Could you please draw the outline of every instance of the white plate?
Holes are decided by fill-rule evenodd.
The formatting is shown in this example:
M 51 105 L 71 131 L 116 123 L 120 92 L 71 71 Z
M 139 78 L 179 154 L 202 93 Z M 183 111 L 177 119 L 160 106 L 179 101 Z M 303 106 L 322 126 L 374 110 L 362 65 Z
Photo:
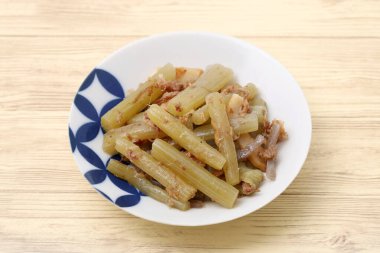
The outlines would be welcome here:
M 311 139 L 311 119 L 307 103 L 300 88 L 294 79 L 284 67 L 269 55 L 249 43 L 230 37 L 208 33 L 192 32 L 177 32 L 164 34 L 150 37 L 131 43 L 109 56 L 91 72 L 82 85 L 74 100 L 69 121 L 69 132 L 71 145 L 75 159 L 80 170 L 94 187 L 108 199 L 129 213 L 148 220 L 172 225 L 195 226 L 214 224 L 229 221 L 243 216 L 259 209 L 277 197 L 285 190 L 298 174 L 307 156 Z M 185 212 L 170 208 L 148 197 L 142 195 L 135 189 L 124 182 L 115 178 L 106 172 L 105 165 L 109 158 L 101 149 L 103 133 L 100 128 L 99 119 L 104 112 L 121 99 L 128 89 L 135 88 L 159 67 L 167 63 L 171 63 L 176 66 L 196 67 L 204 68 L 210 64 L 219 63 L 233 69 L 238 82 L 242 84 L 252 82 L 257 85 L 262 96 L 267 102 L 269 109 L 269 117 L 283 120 L 289 135 L 289 140 L 281 144 L 277 165 L 277 180 L 273 182 L 266 180 L 261 187 L 259 192 L 250 197 L 240 198 L 233 209 L 226 209 L 214 203 L 209 203 L 203 208 L 190 210 Z

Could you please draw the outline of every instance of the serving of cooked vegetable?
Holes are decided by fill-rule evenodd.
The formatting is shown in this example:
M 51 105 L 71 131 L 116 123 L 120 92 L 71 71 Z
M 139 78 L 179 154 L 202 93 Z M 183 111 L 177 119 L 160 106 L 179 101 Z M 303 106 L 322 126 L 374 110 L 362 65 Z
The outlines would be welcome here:
M 227 208 L 232 208 L 239 196 L 251 195 L 258 191 L 265 175 L 268 180 L 276 180 L 276 159 L 279 143 L 288 138 L 283 122 L 279 120 L 268 121 L 267 105 L 258 93 L 257 87 L 251 83 L 241 86 L 234 79 L 232 70 L 219 64 L 209 66 L 205 70 L 193 68 L 177 68 L 169 63 L 159 69 L 135 90 L 129 93 L 124 100 L 107 112 L 101 119 L 102 128 L 104 129 L 103 150 L 110 155 L 120 154 L 121 160 L 111 159 L 106 167 L 109 172 L 124 180 L 152 198 L 180 210 L 187 210 L 191 207 L 201 207 L 207 201 L 213 201 Z

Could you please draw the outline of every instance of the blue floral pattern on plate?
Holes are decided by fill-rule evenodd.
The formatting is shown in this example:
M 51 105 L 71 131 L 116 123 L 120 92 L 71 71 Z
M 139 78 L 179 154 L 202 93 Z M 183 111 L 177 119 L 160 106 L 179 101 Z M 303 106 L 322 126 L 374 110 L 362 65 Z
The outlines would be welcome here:
M 75 134 L 69 124 L 69 136 L 72 153 L 77 152 L 92 166 L 83 176 L 90 182 L 99 193 L 112 202 L 120 207 L 129 207 L 137 205 L 140 201 L 143 194 L 127 182 L 116 177 L 106 170 L 106 166 L 110 158 L 109 156 L 105 164 L 100 155 L 86 144 L 98 138 L 102 139 L 103 133 L 100 122 L 101 117 L 114 106 L 124 99 L 125 93 L 120 83 L 115 76 L 103 69 L 94 69 L 86 78 L 80 87 L 78 92 L 75 97 L 73 105 L 78 109 L 81 114 L 89 120 L 78 127 Z M 104 104 L 99 113 L 96 109 L 93 103 L 84 93 L 88 89 L 95 83 L 95 77 L 107 93 L 114 98 Z M 113 199 L 100 187 L 108 178 L 116 188 L 120 189 L 121 194 Z M 113 159 L 120 159 L 120 156 L 114 156 Z

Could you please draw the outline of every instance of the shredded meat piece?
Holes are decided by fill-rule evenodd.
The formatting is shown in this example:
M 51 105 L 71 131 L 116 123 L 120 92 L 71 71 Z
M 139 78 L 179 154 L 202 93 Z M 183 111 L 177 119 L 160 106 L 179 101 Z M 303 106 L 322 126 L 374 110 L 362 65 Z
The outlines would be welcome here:
M 188 121 L 191 116 L 191 114 L 185 114 L 187 115 L 180 116 L 179 119 L 181 123 L 186 125 Z
M 131 160 L 138 159 L 138 157 L 136 153 L 131 150 L 127 150 L 126 154 L 127 152 L 127 157 Z
M 265 121 L 263 125 L 263 134 L 266 138 L 270 133 L 271 127 L 271 123 L 269 121 Z
M 251 112 L 251 108 L 249 103 L 247 99 L 248 98 L 244 98 L 243 104 L 239 112 L 239 113 L 240 116 L 244 116 L 249 113 Z
M 175 187 L 167 187 L 166 190 L 167 191 L 169 196 L 174 198 L 177 199 L 179 198 L 179 191 L 178 187 L 174 186 Z
M 170 92 L 165 92 L 159 99 L 154 102 L 159 105 L 160 105 L 167 102 L 168 101 L 174 97 L 180 92 L 178 91 L 172 91 Z
M 278 138 L 278 142 L 280 142 L 288 139 L 288 135 L 285 129 L 284 122 L 280 120 L 276 120 L 276 119 L 271 122 L 271 123 L 267 121 L 264 123 L 264 127 L 263 131 L 264 131 L 266 137 L 269 136 L 271 129 L 273 124 L 276 123 L 280 126 L 280 133 Z
M 272 125 L 275 122 L 280 125 L 280 132 L 278 140 L 278 142 L 280 142 L 288 139 L 288 135 L 285 129 L 284 122 L 280 120 L 273 120 Z
M 259 157 L 265 160 L 268 160 L 275 159 L 275 158 L 277 155 L 278 150 L 277 145 L 272 145 L 274 146 L 271 146 L 258 152 Z
M 241 187 L 241 193 L 244 195 L 250 195 L 256 191 L 256 187 L 253 187 L 255 186 L 248 184 L 250 183 L 242 182 Z
M 233 85 L 229 85 L 221 91 L 224 94 L 228 94 L 230 93 L 237 94 L 246 99 L 249 97 L 249 93 L 242 88 L 244 87 L 241 87 L 235 84 L 231 84 Z
M 260 147 L 258 149 L 251 154 L 248 158 L 252 165 L 257 168 L 264 172 L 266 171 L 266 165 L 265 161 L 262 160 L 259 155 L 259 152 L 262 152 L 264 148 Z
M 175 105 L 175 109 L 177 112 L 181 112 L 182 110 L 181 105 L 182 104 L 178 103 Z
M 191 85 L 191 83 L 182 83 L 175 81 L 170 81 L 172 82 L 167 82 L 160 84 L 163 90 L 167 91 L 165 92 L 181 91 L 185 89 Z
M 153 88 L 157 88 L 161 89 L 164 93 L 164 94 L 158 101 L 162 100 L 160 101 L 162 102 L 157 102 L 157 104 L 161 104 L 169 100 L 175 96 L 181 91 L 185 89 L 191 85 L 191 83 L 180 83 L 176 81 L 166 81 L 163 79 L 159 79 L 157 82 L 147 88 L 140 94 L 135 98 L 135 102 L 139 100 L 142 94 L 146 93 L 149 95 L 151 95 L 153 91 Z
M 187 71 L 187 69 L 182 67 L 178 67 L 180 68 L 176 68 L 176 79 L 178 79 L 184 75 Z
M 176 94 L 171 94 L 172 97 L 170 97 L 166 100 L 169 100 L 176 95 L 181 91 L 185 89 L 192 84 L 188 83 L 180 83 L 176 81 L 166 81 L 162 78 L 159 77 L 157 81 L 151 86 L 148 87 L 142 92 L 134 99 L 135 102 L 139 100 L 142 95 L 145 94 L 151 95 L 153 92 L 153 88 L 158 88 L 162 90 L 162 91 L 166 93 L 177 92 Z M 159 103 L 157 104 L 162 104 L 163 102 Z
M 278 131 L 278 126 L 280 126 L 280 128 L 278 138 L 276 142 L 279 142 L 287 139 L 287 134 L 284 127 L 284 123 L 282 121 L 278 120 L 273 120 L 270 124 L 267 120 L 264 124 L 263 129 L 263 134 L 265 137 L 268 143 L 272 142 L 270 140 L 272 136 L 273 132 L 271 131 Z M 262 167 L 255 166 L 262 170 L 268 166 L 264 165 L 264 161 L 273 160 L 275 160 L 278 152 L 278 146 L 274 143 L 271 144 L 267 144 L 267 147 L 264 149 L 262 148 L 257 152 L 258 158 L 256 161 Z M 276 124 L 276 125 L 277 130 L 272 130 L 276 128 L 272 127 Z M 263 162 L 263 164 L 260 163 Z

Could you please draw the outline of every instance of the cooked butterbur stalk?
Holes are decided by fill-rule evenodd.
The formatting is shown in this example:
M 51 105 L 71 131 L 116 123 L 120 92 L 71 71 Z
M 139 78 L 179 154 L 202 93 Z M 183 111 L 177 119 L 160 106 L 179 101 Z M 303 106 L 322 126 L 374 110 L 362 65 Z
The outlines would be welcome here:
M 142 113 L 139 113 L 134 116 L 129 120 L 128 119 L 127 124 L 131 124 L 135 123 L 144 122 L 145 118 L 145 112 L 140 112 Z
M 164 137 L 164 133 L 160 131 L 157 127 L 149 125 L 143 122 L 138 122 L 140 123 L 135 123 L 111 130 L 106 133 L 103 138 L 103 149 L 107 154 L 113 155 L 117 153 L 115 147 L 116 139 L 124 137 L 134 142 Z
M 231 126 L 235 129 L 239 129 L 239 133 L 247 133 L 256 131 L 258 128 L 258 118 L 256 112 L 252 112 L 248 113 L 250 109 L 247 100 L 243 97 L 237 94 L 233 94 L 227 105 L 227 110 L 230 121 Z
M 244 163 L 240 162 L 239 165 L 239 172 L 241 181 L 247 183 L 251 185 L 254 191 L 256 191 L 260 188 L 259 187 L 263 180 L 263 175 L 262 171 L 256 169 L 252 169 L 245 165 Z
M 266 108 L 266 103 L 264 99 L 261 98 L 261 96 L 257 95 L 251 100 L 250 101 L 250 105 L 255 106 L 265 106 Z
M 107 166 L 107 170 L 117 177 L 124 180 L 128 181 L 128 183 L 135 187 L 146 195 L 154 199 L 167 205 L 184 211 L 189 209 L 190 205 L 188 201 L 180 201 L 173 198 L 169 196 L 169 195 L 166 191 L 155 185 L 154 185 L 140 173 L 136 169 L 133 165 L 126 165 L 116 160 L 111 159 Z
M 232 70 L 223 66 L 219 64 L 215 64 L 208 67 L 205 71 L 197 80 L 193 85 L 180 92 L 177 96 L 173 98 L 168 102 L 167 107 L 168 111 L 172 114 L 176 116 L 184 115 L 194 109 L 196 109 L 201 106 L 205 102 L 205 98 L 209 93 L 217 91 L 224 87 L 228 82 L 232 80 L 233 76 Z
M 214 138 L 215 132 L 211 124 L 206 124 L 208 125 L 203 125 L 198 127 L 193 130 L 196 135 L 197 136 L 202 139 L 206 141 L 213 140 Z
M 115 147 L 116 138 L 125 137 L 133 142 L 136 142 L 145 140 L 149 140 L 166 136 L 165 134 L 156 127 L 150 125 L 143 122 L 132 123 L 132 124 L 111 130 L 106 133 L 103 138 L 103 151 L 109 154 L 113 155 L 117 153 Z M 251 132 L 256 130 L 257 121 L 248 117 L 242 117 L 241 119 L 237 118 L 229 121 L 233 123 L 235 134 L 241 134 Z M 210 124 L 198 127 L 193 130 L 195 135 L 202 139 L 206 141 L 214 139 L 214 135 L 215 131 Z M 187 122 L 185 126 L 190 129 L 191 121 L 185 121 Z
M 134 91 L 130 94 L 122 101 L 106 113 L 101 119 L 101 124 L 104 130 L 108 131 L 112 129 L 117 128 L 122 126 L 130 119 L 135 115 L 140 112 L 148 105 L 153 102 L 163 94 L 164 90 L 161 84 L 175 79 L 175 69 L 172 64 L 167 64 L 161 68 L 151 77 L 144 83 L 140 85 L 138 89 Z
M 190 68 L 178 67 L 180 68 L 176 68 L 176 79 L 178 82 L 185 83 L 192 83 L 196 81 L 200 76 L 203 72 L 203 70 L 202 69 L 194 68 Z
M 191 115 L 186 115 L 182 116 L 178 117 L 178 118 L 182 124 L 186 126 L 188 129 L 193 130 L 193 124 Z
M 252 112 L 250 113 L 256 113 L 256 114 L 258 121 L 259 126 L 262 128 L 267 119 L 267 110 L 266 106 L 260 106 L 256 105 L 258 106 L 252 106 L 251 109 Z
M 273 146 L 277 144 L 280 133 L 280 125 L 277 121 L 273 121 L 272 124 L 270 131 L 270 133 L 268 137 L 268 140 L 267 147 L 269 147 Z
M 248 159 L 253 166 L 265 172 L 266 168 L 266 165 L 264 161 L 258 156 L 258 152 L 260 151 L 260 147 L 254 149 L 256 150 L 249 154 Z M 250 134 L 242 134 L 237 141 L 240 147 L 240 149 L 244 149 L 250 146 L 250 145 L 254 145 L 255 141 L 251 136 Z
M 196 192 L 195 188 L 188 184 L 175 174 L 169 169 L 161 164 L 156 160 L 149 154 L 141 149 L 130 141 L 124 138 L 118 138 L 116 141 L 116 145 L 115 147 L 118 152 L 125 156 L 136 166 L 142 170 L 164 186 L 169 195 L 174 198 L 182 201 L 186 201 L 193 197 Z
M 204 98 L 210 93 L 209 91 L 201 87 L 198 87 L 194 85 L 190 86 L 184 90 L 182 91 L 176 96 L 167 102 L 167 106 L 166 107 L 169 113 L 170 112 L 172 115 L 177 116 L 181 116 L 186 114 L 192 110 L 197 108 L 201 106 L 204 102 Z M 182 94 L 186 94 L 183 97 Z
M 153 143 L 152 148 L 152 156 L 164 164 L 174 172 L 182 177 L 185 181 L 189 183 L 216 202 L 227 208 L 232 208 L 236 200 L 239 191 L 224 181 L 216 177 L 204 168 L 183 153 L 179 151 L 164 141 L 157 138 Z
M 228 115 L 234 117 L 239 116 L 239 114 L 242 108 L 244 102 L 244 98 L 241 96 L 237 94 L 232 94 L 231 98 L 227 104 L 227 109 Z
M 204 104 L 203 106 L 194 111 L 192 115 L 192 119 L 193 123 L 197 125 L 201 125 L 208 121 L 210 118 L 207 104 Z M 225 103 L 228 103 L 232 95 L 233 94 L 227 94 L 223 96 Z
M 257 94 L 257 88 L 251 83 L 249 83 L 243 87 L 238 84 L 232 84 L 227 86 L 222 90 L 221 91 L 222 94 L 236 94 L 243 97 L 244 98 L 248 101 L 252 100 Z
M 248 101 L 249 101 L 253 100 L 256 95 L 258 94 L 258 90 L 256 86 L 252 83 L 248 83 L 243 89 L 247 92 L 247 97 Z
M 237 156 L 238 160 L 242 160 L 246 159 L 249 155 L 256 151 L 265 141 L 265 137 L 260 134 L 258 134 L 254 140 L 255 141 L 251 142 L 242 149 L 241 149 L 237 152 Z
M 238 117 L 231 119 L 230 120 L 230 124 L 233 129 L 235 134 L 238 135 L 252 132 L 257 130 L 258 128 L 257 117 L 258 116 L 249 114 L 243 117 Z M 215 139 L 214 138 L 215 132 L 211 124 L 206 124 L 196 128 L 193 130 L 196 135 L 206 141 Z
M 270 180 L 274 181 L 276 178 L 276 174 L 277 174 L 275 165 L 275 161 L 273 160 L 268 160 L 266 166 L 266 177 Z
M 210 117 L 209 118 L 208 108 L 206 104 L 204 105 L 196 110 L 197 111 L 194 111 L 192 115 L 192 119 L 193 123 L 197 125 L 201 125 L 208 121 Z
M 272 123 L 269 136 L 268 137 L 267 149 L 268 148 L 274 147 L 277 144 L 280 133 L 281 126 L 279 122 L 275 120 Z M 275 161 L 273 160 L 268 160 L 266 166 L 266 174 L 267 178 L 271 180 L 275 180 L 276 178 L 276 172 Z M 271 159 L 275 159 L 275 156 L 274 158 Z
M 185 126 L 176 118 L 171 115 L 158 105 L 151 105 L 149 109 L 147 110 L 147 114 L 150 120 L 178 144 L 184 148 L 192 154 L 198 159 L 203 162 L 215 169 L 222 169 L 226 161 L 223 155 L 200 138 L 195 135 L 193 131 L 189 129 Z
M 226 110 L 226 106 L 223 100 L 223 96 L 219 92 L 215 92 L 210 94 L 206 97 L 206 104 L 207 104 L 211 120 L 211 124 L 214 129 L 215 133 L 215 141 L 220 151 L 226 159 L 226 163 L 223 168 L 227 183 L 234 185 L 238 184 L 240 182 L 239 175 L 239 171 L 235 147 L 233 140 L 233 135 L 234 135 L 232 127 L 230 125 Z
M 258 122 L 258 118 L 256 113 L 255 112 L 251 112 L 251 113 L 244 115 L 246 116 L 238 117 L 233 117 L 229 119 L 230 124 L 237 134 L 253 132 L 258 130 L 258 126 L 259 126 Z

